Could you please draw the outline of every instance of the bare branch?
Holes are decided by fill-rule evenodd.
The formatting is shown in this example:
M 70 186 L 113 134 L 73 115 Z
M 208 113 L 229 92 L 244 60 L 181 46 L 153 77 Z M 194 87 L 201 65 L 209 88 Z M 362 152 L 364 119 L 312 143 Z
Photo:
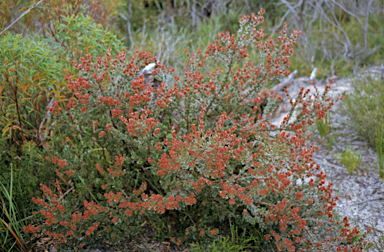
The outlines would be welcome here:
M 132 47 L 133 43 L 131 29 L 130 19 L 131 17 L 131 4 L 132 0 L 129 0 L 128 3 L 128 11 L 127 16 L 125 22 L 126 20 L 127 28 L 127 48 L 130 49 Z
M 370 7 L 373 1 L 374 0 L 370 0 L 367 4 L 366 6 L 365 21 L 365 25 L 363 29 L 364 45 L 364 50 L 368 49 L 367 48 L 367 32 L 368 28 L 369 14 Z
M 120 17 L 123 18 L 124 21 L 127 21 L 127 18 L 124 14 L 120 13 Z
M 316 78 L 318 68 L 315 67 L 312 72 L 310 76 L 310 80 L 315 80 Z
M 274 26 L 272 32 L 271 31 L 271 36 L 272 38 L 277 29 L 279 29 L 283 24 L 286 18 L 291 11 L 289 8 L 286 13 L 283 16 L 280 21 L 280 23 Z
M 41 0 L 35 4 L 30 8 L 26 11 L 19 17 L 7 27 L 0 33 L 0 36 L 6 31 L 9 29 L 15 24 L 24 16 L 30 12 L 30 11 L 36 7 L 42 2 L 44 1 L 42 0 Z
M 295 16 L 295 20 L 299 22 L 296 24 L 300 27 L 297 27 L 301 30 L 303 30 L 302 24 L 299 23 L 301 22 L 296 19 L 300 16 L 299 15 L 296 10 L 296 8 L 302 5 L 303 4 L 303 0 L 301 0 L 294 6 L 292 6 L 289 2 L 285 0 L 281 0 L 281 2 L 285 4 L 291 11 L 294 15 Z
M 333 3 L 335 4 L 344 11 L 350 15 L 354 17 L 355 17 L 362 27 L 363 27 L 363 25 L 360 19 L 357 15 L 352 12 L 336 1 L 332 0 Z

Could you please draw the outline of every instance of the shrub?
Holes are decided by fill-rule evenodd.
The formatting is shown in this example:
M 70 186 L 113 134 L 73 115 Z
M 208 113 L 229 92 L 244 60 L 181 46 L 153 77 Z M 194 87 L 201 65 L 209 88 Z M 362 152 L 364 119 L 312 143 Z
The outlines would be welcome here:
M 116 36 L 106 29 L 100 24 L 98 24 L 93 20 L 91 16 L 85 16 L 81 14 L 79 15 L 75 15 L 64 17 L 61 23 L 57 22 L 55 28 L 52 32 L 52 39 L 55 43 L 56 47 L 60 49 L 60 55 L 62 55 L 62 60 L 70 62 L 74 60 L 78 61 L 80 57 L 84 56 L 88 53 L 99 56 L 105 55 L 108 51 L 108 46 L 111 47 L 114 54 L 121 51 L 124 48 L 122 42 L 116 38 Z M 74 69 L 70 69 L 72 70 L 68 73 L 72 73 Z
M 316 127 L 319 133 L 321 138 L 328 136 L 330 129 L 330 120 L 331 122 L 330 114 L 330 110 L 324 118 L 323 121 L 316 121 Z
M 57 42 L 57 48 L 52 48 L 39 37 L 30 38 L 8 33 L 0 39 L 3 46 L 0 51 L 0 79 L 3 84 L 0 90 L 2 109 L 2 116 L 0 122 L 0 127 L 2 131 L 2 136 L 20 145 L 25 141 L 32 140 L 37 143 L 42 140 L 40 135 L 45 129 L 46 114 L 42 112 L 48 104 L 47 100 L 51 97 L 62 97 L 61 87 L 64 86 L 64 73 L 69 71 L 71 67 L 71 60 L 77 60 L 88 53 L 103 55 L 107 52 L 104 45 L 109 44 L 117 52 L 123 48 L 121 42 L 113 35 L 94 22 L 91 18 L 80 15 L 76 17 L 74 16 L 64 18 L 64 22 L 57 29 L 53 35 Z
M 51 125 L 47 124 L 49 113 L 47 113 L 46 106 L 55 99 L 65 99 L 67 94 L 61 89 L 65 85 L 64 72 L 70 73 L 76 70 L 70 63 L 71 59 L 79 59 L 82 52 L 84 56 L 88 52 L 98 55 L 104 55 L 109 51 L 105 48 L 105 44 L 110 44 L 116 53 L 122 49 L 122 43 L 90 18 L 80 15 L 64 18 L 64 22 L 56 30 L 54 36 L 57 42 L 57 47 L 51 46 L 42 38 L 38 36 L 30 38 L 9 33 L 0 38 L 1 47 L 0 52 L 0 82 L 5 85 L 0 86 L 0 128 L 1 132 L 0 145 L 0 177 L 4 179 L 3 183 L 10 180 L 11 166 L 13 164 L 15 189 L 12 195 L 12 201 L 17 209 L 16 213 L 20 219 L 30 215 L 36 206 L 31 201 L 32 196 L 40 197 L 38 188 L 41 181 L 50 181 L 55 178 L 55 172 L 49 167 L 40 164 L 45 155 L 41 145 L 46 139 L 45 133 L 50 131 Z M 2 195 L 0 198 L 7 209 L 11 203 Z M 9 223 L 12 221 L 2 212 L 0 217 Z M 55 141 L 65 140 L 59 134 L 55 136 Z M 8 239 L 4 239 L 5 244 L 9 243 Z M 60 127 L 56 122 L 56 127 Z
M 44 158 L 44 151 L 40 150 L 34 142 L 30 141 L 23 144 L 20 149 L 21 154 L 17 153 L 14 147 L 7 150 L 1 149 L 0 156 L 0 171 L 1 183 L 8 186 L 8 182 L 11 182 L 11 174 L 13 178 L 12 182 L 14 185 L 13 195 L 12 199 L 18 208 L 18 214 L 23 218 L 30 215 L 31 212 L 36 208 L 34 204 L 32 204 L 31 197 L 39 195 L 39 184 L 42 181 L 49 181 L 55 178 L 55 172 L 47 167 L 40 165 Z M 5 204 L 8 205 L 8 200 L 5 200 Z M 1 145 L 6 146 L 3 142 L 0 142 Z M 13 172 L 11 172 L 11 166 L 13 166 Z M 0 212 L 0 217 L 4 217 L 1 214 Z M 13 158 L 9 157 L 13 154 Z M 1 196 L 0 199 L 4 199 Z
M 351 125 L 359 134 L 365 138 L 372 147 L 376 146 L 377 137 L 376 131 L 378 127 L 384 130 L 384 119 L 382 115 L 384 112 L 384 98 L 383 100 L 384 89 L 383 80 L 376 80 L 367 76 L 364 78 L 357 78 L 352 83 L 354 90 L 352 93 L 348 94 L 343 102 L 344 112 L 350 117 L 352 121 Z
M 1 113 L 0 124 L 1 133 L 0 150 L 0 176 L 9 181 L 10 164 L 13 163 L 19 191 L 15 195 L 15 202 L 23 209 L 30 209 L 29 203 L 31 198 L 31 193 L 39 189 L 37 180 L 42 181 L 52 180 L 52 172 L 38 164 L 39 158 L 30 154 L 33 152 L 25 152 L 25 146 L 30 144 L 40 148 L 45 139 L 44 134 L 51 129 L 47 123 L 49 114 L 45 108 L 53 98 L 65 99 L 66 92 L 61 89 L 65 85 L 64 74 L 75 70 L 70 63 L 71 58 L 77 60 L 88 52 L 98 55 L 106 54 L 105 44 L 110 44 L 116 53 L 123 48 L 121 42 L 90 18 L 80 15 L 64 18 L 64 22 L 56 30 L 54 36 L 57 42 L 57 47 L 50 46 L 40 37 L 29 38 L 9 33 L 1 37 L 0 41 L 3 45 L 0 51 L 0 81 L 4 84 L 0 88 Z
M 92 59 L 90 55 L 73 65 L 80 71 L 78 79 L 66 78 L 74 97 L 64 104 L 57 102 L 49 110 L 57 120 L 68 123 L 67 134 L 71 141 L 64 146 L 63 155 L 59 156 L 54 150 L 62 147 L 62 143 L 51 142 L 46 146 L 51 155 L 46 157 L 46 164 L 55 166 L 57 176 L 55 189 L 41 184 L 45 199 L 33 199 L 41 208 L 38 214 L 45 222 L 41 226 L 26 226 L 24 232 L 35 233 L 37 228 L 55 240 L 56 245 L 79 248 L 103 242 L 112 244 L 136 235 L 142 230 L 142 224 L 146 221 L 155 226 L 176 244 L 190 240 L 208 241 L 215 235 L 220 224 L 230 217 L 241 228 L 256 227 L 264 233 L 264 239 L 274 244 L 278 250 L 307 251 L 316 248 L 321 251 L 359 249 L 365 246 L 364 235 L 352 244 L 352 240 L 359 232 L 356 227 L 351 229 L 347 217 L 341 222 L 334 220 L 333 210 L 337 197 L 332 196 L 332 183 L 325 183 L 326 176 L 313 161 L 314 146 L 306 147 L 305 140 L 309 138 L 308 126 L 323 118 L 334 103 L 327 95 L 330 85 L 323 94 L 310 97 L 304 87 L 292 103 L 292 110 L 278 128 L 268 121 L 280 98 L 276 93 L 269 93 L 270 100 L 263 112 L 255 116 L 260 100 L 257 96 L 262 87 L 283 75 L 288 75 L 289 58 L 293 53 L 292 47 L 300 33 L 296 30 L 288 37 L 286 24 L 276 41 L 268 39 L 264 42 L 264 28 L 257 30 L 256 26 L 263 22 L 264 9 L 256 15 L 241 17 L 239 34 L 219 33 L 216 41 L 207 48 L 206 55 L 186 53 L 189 59 L 183 76 L 172 76 L 174 69 L 164 66 L 149 53 L 138 51 L 128 61 L 124 51 L 112 58 L 109 52 L 104 58 Z M 138 71 L 150 62 L 158 65 L 152 74 L 163 82 L 159 87 L 152 87 Z M 256 66 L 244 60 L 252 44 L 261 52 L 262 63 Z M 220 60 L 226 65 L 224 69 L 204 70 L 216 66 Z M 296 119 L 290 116 L 296 108 L 299 114 Z
M 2 136 L 11 139 L 12 143 L 21 145 L 24 142 L 31 139 L 38 142 L 40 135 L 44 129 L 41 124 L 44 118 L 45 106 L 47 106 L 47 100 L 49 93 L 57 94 L 64 84 L 62 69 L 64 64 L 57 59 L 46 44 L 42 42 L 40 37 L 30 38 L 24 38 L 20 35 L 8 34 L 0 38 L 2 45 L 0 52 L 0 80 L 2 84 L 0 88 L 1 113 L 0 126 L 2 132 Z
M 359 152 L 354 151 L 350 148 L 346 148 L 346 150 L 338 154 L 336 157 L 347 169 L 350 175 L 352 175 L 356 167 L 357 168 L 360 164 L 362 159 Z
M 377 152 L 380 177 L 384 178 L 383 168 L 383 138 L 382 133 L 384 130 L 384 120 L 383 116 L 384 110 L 384 99 L 382 98 L 384 93 L 383 79 L 374 79 L 366 75 L 364 78 L 357 78 L 352 83 L 354 90 L 351 94 L 347 95 L 344 102 L 343 111 L 350 117 L 352 121 L 351 125 L 363 138 L 367 140 L 371 147 Z
M 384 179 L 384 149 L 383 151 L 384 143 L 384 136 L 381 128 L 377 127 L 376 137 L 376 150 L 378 161 L 379 172 L 380 178 Z
M 118 14 L 120 10 L 121 4 L 121 0 L 108 1 L 110 0 L 93 0 L 89 1 L 79 0 L 75 1 L 59 0 L 53 0 L 51 1 L 43 2 L 26 15 L 23 19 L 19 20 L 17 24 L 10 29 L 15 32 L 29 35 L 34 34 L 46 34 L 46 32 L 51 30 L 52 26 L 50 25 L 57 21 L 61 22 L 66 17 L 79 14 L 80 13 L 91 16 L 96 22 L 103 25 L 107 25 L 111 23 L 114 16 Z M 33 0 L 16 0 L 11 2 L 3 1 L 0 4 L 0 10 L 2 14 L 0 18 L 0 29 L 1 31 L 24 12 L 36 4 L 37 2 Z
M 4 251 L 16 251 L 17 247 L 21 251 L 27 251 L 27 244 L 31 247 L 31 236 L 23 233 L 23 226 L 28 224 L 27 217 L 28 209 L 25 208 L 23 200 L 30 201 L 31 191 L 21 192 L 25 188 L 19 186 L 21 176 L 14 177 L 12 165 L 9 173 L 10 177 L 9 179 L 4 176 L 0 176 L 0 197 L 1 201 L 0 203 L 1 207 L 0 218 L 0 247 Z
M 8 33 L 0 37 L 0 133 L 0 182 L 2 189 L 0 195 L 0 204 L 4 210 L 0 212 L 0 218 L 4 221 L 0 233 L 0 242 L 5 249 L 10 249 L 15 244 L 21 244 L 18 229 L 25 224 L 17 222 L 27 216 L 37 207 L 31 201 L 32 196 L 39 196 L 39 182 L 53 180 L 55 173 L 38 165 L 45 156 L 38 147 L 43 139 L 43 132 L 47 130 L 46 126 L 47 112 L 46 107 L 51 96 L 59 96 L 59 91 L 65 84 L 62 69 L 65 64 L 58 59 L 48 45 L 41 41 L 41 37 L 24 38 L 20 35 L 15 35 Z M 4 193 L 10 188 L 9 194 Z
M 240 236 L 237 228 L 233 224 L 230 228 L 231 234 L 227 239 L 219 237 L 217 244 L 215 239 L 212 244 L 208 247 L 204 246 L 200 246 L 199 242 L 191 247 L 191 252 L 199 252 L 204 251 L 215 252 L 220 251 L 225 252 L 246 251 L 254 249 L 261 249 L 258 245 L 262 239 L 259 233 L 253 234 L 254 236 L 250 238 L 247 238 L 246 230 L 245 228 Z M 256 246 L 249 244 L 253 242 L 256 243 Z

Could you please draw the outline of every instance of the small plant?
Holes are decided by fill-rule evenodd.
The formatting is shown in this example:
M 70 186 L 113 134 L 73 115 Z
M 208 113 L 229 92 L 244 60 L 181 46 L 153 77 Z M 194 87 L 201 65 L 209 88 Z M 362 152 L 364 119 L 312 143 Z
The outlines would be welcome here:
M 327 137 L 330 131 L 330 123 L 331 121 L 330 112 L 329 110 L 327 114 L 322 120 L 318 120 L 315 122 L 316 126 L 321 138 L 326 137 Z
M 14 185 L 12 164 L 11 163 L 10 175 L 10 179 L 7 184 L 3 179 L 0 178 L 0 204 L 2 211 L 0 214 L 0 247 L 1 251 L 15 251 L 17 250 L 23 252 L 29 251 L 28 249 L 32 244 L 27 245 L 27 241 L 31 241 L 31 236 L 28 234 L 23 235 L 23 226 L 26 225 L 25 220 L 20 220 L 22 217 L 13 199 L 14 197 L 13 193 L 15 188 L 13 187 Z
M 384 136 L 382 127 L 377 127 L 376 130 L 376 151 L 378 159 L 379 170 L 380 178 L 384 179 L 384 147 L 383 149 L 384 143 Z
M 321 138 L 326 140 L 327 148 L 331 150 L 334 145 L 335 141 L 335 137 L 332 135 L 331 134 L 331 111 L 328 111 L 326 116 L 321 120 L 317 120 L 315 123 L 317 129 L 319 133 Z
M 353 151 L 349 146 L 346 150 L 338 154 L 336 157 L 347 169 L 350 175 L 352 175 L 356 167 L 357 168 L 361 162 L 362 159 L 359 152 L 355 151 Z
M 207 247 L 205 245 L 201 245 L 197 242 L 194 246 L 190 248 L 192 252 L 201 252 L 205 251 L 214 252 L 233 252 L 248 251 L 248 249 L 252 249 L 252 250 L 260 248 L 260 244 L 262 243 L 262 239 L 259 233 L 254 236 L 250 236 L 247 233 L 247 229 L 244 229 L 240 237 L 239 235 L 238 226 L 232 225 L 230 229 L 231 233 L 231 236 L 227 238 L 219 235 L 218 241 L 214 240 L 214 242 Z
M 383 118 L 384 110 L 384 89 L 383 80 L 376 80 L 369 76 L 362 78 L 356 79 L 351 83 L 354 89 L 353 92 L 348 94 L 343 101 L 343 110 L 348 115 L 352 122 L 351 125 L 359 134 L 367 140 L 370 145 L 374 148 L 376 147 L 377 135 L 377 127 L 383 127 L 384 123 L 384 116 Z
M 327 140 L 327 146 L 329 150 L 332 149 L 333 145 L 334 147 L 335 141 L 335 136 L 331 135 L 328 135 Z
M 15 145 L 8 146 L 4 144 L 4 140 L 0 138 L 0 188 L 4 189 L 0 195 L 0 209 L 10 209 L 15 208 L 15 211 L 20 219 L 30 216 L 36 208 L 32 201 L 32 197 L 39 197 L 39 184 L 43 181 L 50 181 L 55 178 L 55 171 L 46 166 L 42 166 L 40 162 L 44 162 L 44 152 L 32 141 L 26 141 L 23 145 L 17 147 L 21 150 L 19 154 L 15 149 Z M 0 219 L 8 219 L 5 211 L 0 211 Z

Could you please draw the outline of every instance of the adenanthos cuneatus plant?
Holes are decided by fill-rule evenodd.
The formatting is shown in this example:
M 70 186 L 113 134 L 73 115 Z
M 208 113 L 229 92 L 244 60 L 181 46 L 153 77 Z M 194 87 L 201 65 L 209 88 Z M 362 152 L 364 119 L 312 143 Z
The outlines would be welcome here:
M 364 235 L 352 242 L 360 231 L 351 227 L 347 217 L 341 222 L 335 220 L 333 212 L 337 197 L 332 196 L 332 183 L 326 183 L 326 176 L 313 160 L 314 144 L 307 146 L 306 141 L 310 135 L 308 127 L 324 117 L 335 101 L 327 97 L 329 84 L 323 94 L 308 95 L 309 91 L 303 89 L 295 100 L 291 99 L 292 110 L 278 127 L 268 122 L 271 114 L 281 98 L 275 93 L 269 93 L 269 101 L 263 113 L 256 113 L 261 100 L 256 96 L 264 86 L 279 77 L 289 75 L 289 58 L 293 53 L 292 47 L 300 33 L 296 30 L 288 37 L 286 24 L 276 40 L 268 39 L 264 41 L 264 28 L 255 29 L 263 20 L 264 9 L 256 15 L 241 17 L 239 34 L 220 33 L 217 40 L 209 46 L 204 56 L 187 52 L 188 60 L 183 76 L 174 76 L 174 70 L 163 65 L 148 53 L 138 51 L 127 61 L 125 50 L 114 57 L 109 54 L 93 61 L 90 55 L 79 64 L 73 63 L 80 73 L 77 79 L 67 78 L 69 88 L 75 95 L 65 104 L 55 103 L 49 110 L 55 115 L 55 119 L 68 122 L 68 142 L 60 159 L 55 152 L 55 141 L 45 146 L 53 154 L 45 159 L 57 169 L 56 189 L 40 184 L 46 199 L 32 199 L 42 208 L 38 214 L 46 221 L 42 225 L 25 227 L 25 232 L 41 232 L 53 238 L 57 246 L 79 248 L 104 242 L 112 244 L 138 234 L 146 221 L 162 231 L 175 244 L 192 239 L 208 240 L 218 232 L 219 223 L 229 218 L 242 227 L 257 227 L 265 234 L 264 239 L 274 244 L 279 251 L 356 251 L 365 247 Z M 152 74 L 164 82 L 154 89 L 138 71 L 150 62 L 158 65 Z M 262 61 L 257 66 L 246 60 L 248 50 L 253 47 L 260 51 Z M 294 110 L 300 111 L 295 120 L 292 115 Z M 224 68 L 215 68 L 215 64 L 222 64 Z

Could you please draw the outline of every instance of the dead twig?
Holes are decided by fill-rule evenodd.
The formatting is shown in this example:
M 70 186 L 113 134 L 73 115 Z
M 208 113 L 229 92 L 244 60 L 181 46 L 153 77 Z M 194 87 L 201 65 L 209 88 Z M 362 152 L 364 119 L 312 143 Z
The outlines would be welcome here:
M 26 11 L 13 22 L 0 33 L 0 36 L 4 33 L 20 20 L 21 18 L 27 14 L 33 9 L 37 7 L 42 1 L 43 3 L 43 0 L 41 0 L 35 4 Z
M 24 245 L 21 241 L 18 236 L 8 224 L 9 223 L 6 223 L 1 217 L 0 219 L 8 230 L 10 231 L 14 238 L 15 238 L 17 243 L 20 248 L 21 251 L 27 251 Z

